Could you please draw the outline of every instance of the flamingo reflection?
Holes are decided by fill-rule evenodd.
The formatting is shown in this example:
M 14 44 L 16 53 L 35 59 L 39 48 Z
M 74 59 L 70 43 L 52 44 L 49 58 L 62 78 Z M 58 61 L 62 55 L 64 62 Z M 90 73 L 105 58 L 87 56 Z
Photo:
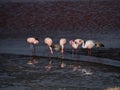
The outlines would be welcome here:
M 83 68 L 82 70 L 82 74 L 83 73 L 87 75 L 92 75 L 92 72 L 90 67 L 86 67 L 88 68 Z
M 65 68 L 66 67 L 66 63 L 62 60 L 60 64 L 61 69 L 62 68 Z
M 71 67 L 73 72 L 76 71 L 81 71 L 81 65 L 79 65 L 71 64 L 70 67 L 70 69 Z
M 48 65 L 45 66 L 46 71 L 50 71 L 52 68 L 52 60 L 49 60 Z
M 38 62 L 38 58 L 34 57 L 30 57 L 30 59 L 27 63 L 27 64 L 32 65 L 33 64 L 37 64 Z
M 50 51 L 51 57 L 53 55 L 53 51 L 52 47 L 51 47 L 53 42 L 51 38 L 48 37 L 44 39 L 44 43 L 47 45 L 48 45 Z

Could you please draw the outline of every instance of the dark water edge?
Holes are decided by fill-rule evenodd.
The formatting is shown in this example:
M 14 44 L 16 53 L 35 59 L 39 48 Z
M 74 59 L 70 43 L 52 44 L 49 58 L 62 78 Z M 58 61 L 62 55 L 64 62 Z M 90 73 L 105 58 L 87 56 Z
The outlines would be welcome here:
M 119 90 L 120 86 L 120 81 L 119 76 L 120 78 L 120 73 L 119 68 L 114 67 L 110 66 L 93 63 L 84 62 L 80 62 L 64 61 L 65 64 L 66 62 L 66 67 L 62 68 L 60 66 L 61 60 L 52 59 L 52 67 L 50 70 L 46 69 L 46 66 L 48 66 L 50 60 L 47 58 L 33 57 L 17 55 L 5 54 L 1 54 L 0 57 L 0 90 L 34 90 L 32 89 L 41 90 L 111 90 L 116 89 L 114 90 Z M 85 70 L 90 73 L 91 74 L 87 74 L 85 71 Z M 75 69 L 79 66 L 80 68 Z M 74 65 L 71 67 L 72 63 Z

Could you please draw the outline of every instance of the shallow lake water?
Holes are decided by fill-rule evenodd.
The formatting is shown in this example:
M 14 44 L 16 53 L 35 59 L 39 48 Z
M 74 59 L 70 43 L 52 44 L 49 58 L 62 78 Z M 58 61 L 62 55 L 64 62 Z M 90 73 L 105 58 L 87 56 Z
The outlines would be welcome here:
M 75 90 L 81 90 L 81 89 L 85 90 L 89 89 L 90 90 L 102 90 L 110 88 L 119 88 L 120 84 L 120 79 L 119 81 L 120 73 L 119 68 L 106 65 L 99 64 L 93 63 L 73 61 L 64 60 L 60 59 L 48 58 L 32 57 L 28 56 L 16 55 L 2 54 L 0 57 L 1 61 L 0 62 L 0 89 L 3 90 L 16 90 L 14 89 L 22 90 L 20 89 L 27 90 L 35 89 L 40 90 Z

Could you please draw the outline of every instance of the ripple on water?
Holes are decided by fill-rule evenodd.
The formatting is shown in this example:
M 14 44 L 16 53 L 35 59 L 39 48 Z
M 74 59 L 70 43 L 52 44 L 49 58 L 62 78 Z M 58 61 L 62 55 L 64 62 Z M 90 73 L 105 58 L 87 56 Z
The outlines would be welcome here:
M 10 88 L 18 87 L 20 90 L 22 86 L 23 87 L 28 89 L 33 88 L 38 88 L 36 87 L 42 88 L 46 87 L 51 88 L 56 88 L 60 90 L 72 90 L 72 88 L 75 88 L 79 90 L 78 88 L 84 89 L 95 90 L 107 89 L 109 87 L 119 87 L 120 85 L 120 73 L 118 68 L 117 67 L 107 66 L 99 64 L 84 62 L 79 62 L 65 61 L 63 62 L 67 65 L 64 67 L 60 67 L 61 61 L 62 60 L 54 60 L 54 58 L 50 64 L 49 61 L 47 58 L 37 58 L 36 61 L 38 63 L 34 63 L 28 64 L 28 61 L 32 58 L 30 57 L 21 56 L 16 58 L 17 57 L 13 55 L 12 58 L 9 54 L 6 58 L 6 56 L 2 56 L 2 60 L 3 59 L 6 61 L 1 61 L 0 66 L 0 87 L 3 88 L 3 86 L 5 90 L 7 90 L 7 87 L 12 87 Z M 46 70 L 46 66 L 50 67 L 52 67 Z M 35 61 L 35 58 L 34 59 Z

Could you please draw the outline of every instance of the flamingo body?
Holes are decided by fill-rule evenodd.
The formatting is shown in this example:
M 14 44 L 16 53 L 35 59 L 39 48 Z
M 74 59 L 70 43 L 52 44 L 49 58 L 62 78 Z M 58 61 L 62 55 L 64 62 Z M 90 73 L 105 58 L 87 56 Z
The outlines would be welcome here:
M 34 45 L 38 44 L 39 42 L 38 38 L 30 37 L 26 39 L 28 40 L 27 41 L 30 45 L 30 47 L 33 53 L 35 53 L 35 49 Z
M 94 41 L 92 40 L 87 40 L 84 46 L 81 47 L 90 49 L 94 47 L 95 45 Z
M 65 38 L 61 38 L 59 42 L 59 43 L 61 47 L 61 51 L 63 54 L 64 50 L 64 45 L 65 45 L 67 40 Z
M 83 44 L 82 43 L 82 39 L 76 39 L 73 41 L 79 45 Z
M 76 43 L 72 40 L 70 40 L 69 43 L 72 47 L 72 48 L 77 49 L 78 48 L 78 44 Z
M 44 39 L 45 44 L 46 44 L 50 47 L 52 44 L 52 39 L 48 37 Z
M 104 45 L 102 43 L 93 41 L 94 40 L 87 40 L 85 44 L 83 40 L 82 42 L 82 46 L 83 48 L 87 48 L 88 50 L 88 54 L 90 57 L 91 53 L 91 49 L 94 47 L 104 47 Z
M 47 44 L 50 50 L 50 53 L 53 54 L 53 51 L 51 46 L 52 44 L 52 39 L 48 37 L 44 39 L 44 43 Z
M 35 40 L 35 38 L 31 37 L 29 38 L 27 38 L 27 42 L 31 44 L 33 44 Z

